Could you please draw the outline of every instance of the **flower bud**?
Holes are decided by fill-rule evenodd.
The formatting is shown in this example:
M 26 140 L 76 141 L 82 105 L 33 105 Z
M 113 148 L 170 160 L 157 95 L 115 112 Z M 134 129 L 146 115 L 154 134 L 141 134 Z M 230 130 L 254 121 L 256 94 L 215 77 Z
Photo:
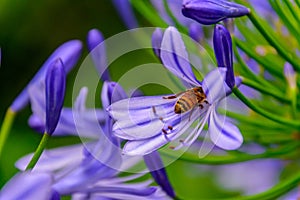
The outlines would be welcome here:
M 49 65 L 49 67 L 46 76 L 45 84 L 46 86 L 46 121 L 45 132 L 50 135 L 53 133 L 57 125 L 61 112 L 64 100 L 65 91 L 66 79 L 66 75 L 64 69 L 63 63 L 59 58 Z
M 108 72 L 107 67 L 106 51 L 105 47 L 104 38 L 102 34 L 99 30 L 95 29 L 93 29 L 89 31 L 87 37 L 87 43 L 88 49 L 90 52 L 91 57 L 98 72 L 102 80 L 105 81 L 111 80 L 110 76 Z
M 289 87 L 293 90 L 297 89 L 296 88 L 296 74 L 292 66 L 290 65 L 292 64 L 286 63 L 284 66 L 284 75 L 288 83 Z
M 250 13 L 249 9 L 241 5 L 225 0 L 184 0 L 183 3 L 182 14 L 187 17 L 193 19 L 202 24 L 207 25 L 215 24 L 216 23 L 227 18 L 239 17 L 242 16 L 246 15 Z
M 232 42 L 230 34 L 228 30 L 222 25 L 217 24 L 219 25 L 216 25 L 214 31 L 213 40 L 214 50 L 217 62 L 218 67 L 224 67 L 228 70 L 226 72 L 226 76 L 225 80 L 229 88 L 233 88 L 235 84 L 235 81 L 233 69 L 233 63 L 232 46 Z

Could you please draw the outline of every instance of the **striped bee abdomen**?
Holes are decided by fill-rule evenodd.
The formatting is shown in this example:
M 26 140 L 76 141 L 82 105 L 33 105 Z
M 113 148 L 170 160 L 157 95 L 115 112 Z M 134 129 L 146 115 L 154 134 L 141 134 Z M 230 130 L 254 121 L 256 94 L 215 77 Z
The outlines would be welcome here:
M 201 87 L 197 87 L 186 91 L 178 100 L 175 105 L 174 112 L 177 114 L 184 113 L 192 109 L 196 106 L 198 105 L 202 108 L 204 107 L 200 104 L 204 102 L 205 102 L 206 97 Z

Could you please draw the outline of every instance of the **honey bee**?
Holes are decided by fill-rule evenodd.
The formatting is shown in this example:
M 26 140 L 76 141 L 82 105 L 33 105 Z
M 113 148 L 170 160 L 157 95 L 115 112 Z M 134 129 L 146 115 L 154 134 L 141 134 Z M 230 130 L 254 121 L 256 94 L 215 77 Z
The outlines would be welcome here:
M 202 87 L 199 86 L 188 90 L 186 91 L 172 96 L 164 97 L 166 99 L 171 99 L 176 98 L 181 95 L 182 95 L 177 101 L 175 105 L 174 111 L 177 115 L 178 114 L 184 113 L 191 110 L 197 106 L 199 106 L 202 110 L 203 106 L 202 103 L 208 103 L 206 99 L 206 96 L 202 88 Z

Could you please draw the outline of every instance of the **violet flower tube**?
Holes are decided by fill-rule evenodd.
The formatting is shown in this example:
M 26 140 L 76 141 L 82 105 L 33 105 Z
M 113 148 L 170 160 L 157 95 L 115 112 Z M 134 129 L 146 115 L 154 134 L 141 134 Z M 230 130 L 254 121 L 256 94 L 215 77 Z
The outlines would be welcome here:
M 195 20 L 200 23 L 205 25 L 209 25 L 214 24 L 227 18 L 241 17 L 250 13 L 249 9 L 241 5 L 225 0 L 184 0 L 183 3 L 182 14 L 187 17 Z
M 63 105 L 65 92 L 66 82 L 66 75 L 64 69 L 63 63 L 60 59 L 56 59 L 52 64 L 51 63 L 48 70 L 46 76 L 45 84 L 46 88 L 45 92 L 46 96 L 46 120 L 45 133 L 52 135 L 58 123 L 58 122 L 61 112 Z
M 224 67 L 227 69 L 226 76 L 226 82 L 228 86 L 232 89 L 233 88 L 235 84 L 235 80 L 233 70 L 233 61 L 232 46 L 232 42 L 230 34 L 228 30 L 222 25 L 217 25 L 215 26 L 213 40 L 214 50 L 217 62 L 218 67 Z

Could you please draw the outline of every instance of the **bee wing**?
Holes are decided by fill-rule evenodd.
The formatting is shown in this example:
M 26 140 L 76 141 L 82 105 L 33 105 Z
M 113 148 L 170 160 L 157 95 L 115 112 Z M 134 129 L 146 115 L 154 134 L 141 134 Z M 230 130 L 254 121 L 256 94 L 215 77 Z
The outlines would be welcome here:
M 141 97 L 137 97 L 125 99 L 114 103 L 107 109 L 111 117 L 115 119 L 116 121 L 113 127 L 114 134 L 121 138 L 131 140 L 138 140 L 148 138 L 160 134 L 164 126 L 164 119 L 174 115 L 174 106 L 177 99 L 164 99 L 163 96 L 152 96 L 150 97 L 145 96 Z
M 160 52 L 161 59 L 165 67 L 178 77 L 184 82 L 185 86 L 191 87 L 197 86 L 202 84 L 195 78 L 195 77 L 190 64 L 187 51 L 186 50 L 184 43 L 179 32 L 173 27 L 169 27 L 165 32 L 163 38 L 161 48 L 161 54 Z

